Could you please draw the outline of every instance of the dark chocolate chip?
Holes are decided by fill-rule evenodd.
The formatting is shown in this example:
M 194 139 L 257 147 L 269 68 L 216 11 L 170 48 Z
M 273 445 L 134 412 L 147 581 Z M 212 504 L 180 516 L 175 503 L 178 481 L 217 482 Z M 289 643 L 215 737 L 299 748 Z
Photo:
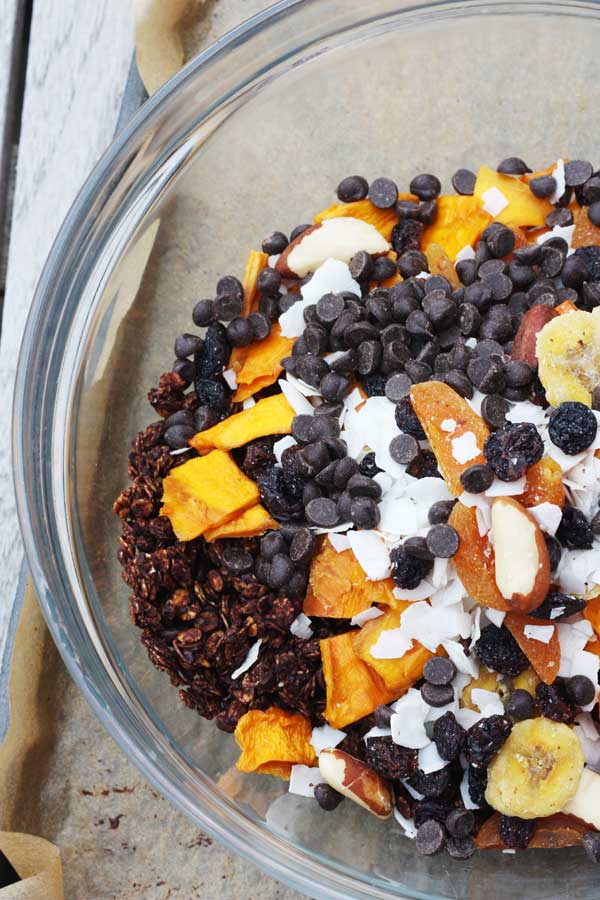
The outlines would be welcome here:
M 457 170 L 452 177 L 452 185 L 456 193 L 462 195 L 469 196 L 473 194 L 476 180 L 476 174 L 470 170 L 462 168 Z
M 369 190 L 369 185 L 364 177 L 355 175 L 345 177 L 338 185 L 336 191 L 339 201 L 346 203 L 355 202 L 366 198 Z
M 423 674 L 424 678 L 433 685 L 440 686 L 448 685 L 454 678 L 456 674 L 456 667 L 448 657 L 434 656 L 428 660 L 424 667 Z

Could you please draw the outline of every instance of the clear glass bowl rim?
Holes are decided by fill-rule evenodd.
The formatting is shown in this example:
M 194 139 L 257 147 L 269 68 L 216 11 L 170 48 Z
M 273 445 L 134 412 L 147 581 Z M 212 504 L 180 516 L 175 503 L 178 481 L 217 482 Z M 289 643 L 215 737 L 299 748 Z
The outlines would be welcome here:
M 67 516 L 67 499 L 54 495 L 52 471 L 44 452 L 49 442 L 47 422 L 39 412 L 49 403 L 53 414 L 56 407 L 48 398 L 60 360 L 61 348 L 49 339 L 58 320 L 64 329 L 76 310 L 63 308 L 60 287 L 73 271 L 75 252 L 100 191 L 108 191 L 118 163 L 127 160 L 130 149 L 134 151 L 142 131 L 158 121 L 172 96 L 214 59 L 225 55 L 234 46 L 247 43 L 259 32 L 305 6 L 316 6 L 320 0 L 281 0 L 235 28 L 196 57 L 151 97 L 104 153 L 77 196 L 55 240 L 37 286 L 22 342 L 13 403 L 12 442 L 14 481 L 18 515 L 29 568 L 48 626 L 71 675 L 102 724 L 143 774 L 172 803 L 221 842 L 274 877 L 312 897 L 359 900 L 363 898 L 402 898 L 396 891 L 369 877 L 352 877 L 340 867 L 301 850 L 246 818 L 233 803 L 215 795 L 208 778 L 199 788 L 204 808 L 192 807 L 170 779 L 167 764 L 144 752 L 144 741 L 148 736 L 138 721 L 134 723 L 99 658 L 95 661 L 99 677 L 91 681 L 81 661 L 81 653 L 74 632 L 86 641 L 85 624 L 76 621 L 75 606 L 66 587 L 64 564 L 56 534 L 56 514 Z M 524 11 L 556 13 L 598 10 L 600 0 L 507 0 L 441 0 L 429 3 L 397 4 L 397 13 L 448 14 Z M 432 895 L 407 891 L 406 896 L 442 900 Z M 362 22 L 368 20 L 365 2 L 348 0 L 365 11 Z M 34 384 L 36 372 L 43 376 L 43 384 Z M 44 365 L 42 347 L 50 364 Z

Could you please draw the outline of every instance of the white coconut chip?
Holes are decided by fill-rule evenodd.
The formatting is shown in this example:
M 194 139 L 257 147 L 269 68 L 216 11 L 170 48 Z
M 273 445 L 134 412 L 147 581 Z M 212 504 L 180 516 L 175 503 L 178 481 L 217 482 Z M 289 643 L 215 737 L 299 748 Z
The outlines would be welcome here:
M 448 764 L 447 760 L 443 760 L 439 754 L 435 742 L 431 743 L 418 751 L 418 768 L 425 774 L 429 774 L 440 770 Z
M 457 426 L 457 421 L 451 418 L 447 418 L 442 421 L 440 425 L 441 430 L 445 432 L 451 433 L 455 431 Z
M 396 599 L 409 601 L 412 602 L 426 600 L 436 592 L 432 584 L 424 578 L 416 589 L 405 589 L 397 587 L 393 588 L 393 594 Z
M 291 373 L 287 371 L 286 376 L 287 381 L 294 387 L 304 396 L 308 398 L 311 397 L 317 397 L 321 396 L 319 389 L 308 384 L 301 379 L 298 378 Z
M 351 548 L 350 547 L 350 542 L 346 534 L 331 532 L 329 535 L 329 540 L 331 544 L 335 551 L 339 553 Z
M 376 642 L 370 649 L 371 656 L 376 659 L 400 659 L 412 648 L 413 644 L 412 640 L 406 637 L 403 632 L 401 627 L 382 631 Z
M 234 369 L 229 368 L 223 371 L 223 377 L 230 389 L 233 390 L 237 387 L 237 378 L 236 373 Z
M 529 401 L 520 401 L 512 406 L 506 414 L 506 420 L 515 423 L 528 423 L 540 426 L 546 424 L 547 418 L 545 410 Z
M 313 634 L 310 618 L 303 613 L 301 611 L 290 626 L 290 632 L 296 637 L 303 640 L 307 640 L 311 638 Z
M 283 393 L 296 415 L 304 414 L 309 415 L 314 415 L 314 409 L 306 397 L 297 390 L 290 382 L 285 379 L 279 379 L 278 383 Z
M 596 540 L 592 549 L 582 550 L 564 550 L 557 571 L 557 579 L 561 587 L 566 593 L 582 595 L 588 590 L 594 587 L 596 583 L 600 583 L 600 559 L 599 552 L 600 546 Z
M 381 616 L 384 614 L 382 610 L 375 606 L 373 606 L 355 615 L 351 618 L 350 623 L 353 626 L 357 626 L 362 627 L 365 623 Z
M 495 218 L 509 205 L 509 200 L 501 190 L 494 186 L 482 193 L 481 198 L 483 202 L 483 209 Z
M 460 436 L 451 440 L 452 454 L 455 460 L 461 464 L 468 462 L 481 454 L 481 450 L 478 445 L 476 436 L 473 432 L 467 431 Z
M 391 728 L 382 728 L 378 726 L 373 726 L 368 732 L 364 734 L 363 739 L 366 743 L 370 738 L 383 737 L 391 737 Z
M 418 801 L 425 799 L 424 795 L 418 791 L 406 780 L 400 779 L 403 786 L 412 798 Z
M 290 435 L 286 435 L 274 443 L 273 448 L 273 453 L 277 463 L 280 467 L 282 464 L 282 456 L 284 451 L 289 448 L 297 445 L 297 441 Z
M 250 397 L 243 401 L 242 406 L 243 410 L 249 409 L 256 405 L 256 400 L 252 397 Z
M 341 730 L 332 728 L 328 723 L 313 728 L 311 737 L 309 742 L 313 747 L 318 756 L 323 749 L 333 749 L 345 739 L 346 733 Z
M 558 203 L 565 192 L 566 188 L 565 173 L 565 167 L 563 159 L 558 159 L 556 165 L 552 171 L 551 175 L 556 180 L 556 188 L 554 192 L 549 198 L 551 203 L 554 204 Z
M 498 627 L 502 625 L 506 614 L 504 611 L 491 609 L 487 608 L 485 611 L 485 615 L 490 622 Z
M 262 639 L 258 639 L 250 648 L 243 663 L 231 674 L 231 679 L 235 680 L 254 665 L 258 658 L 260 647 L 262 643 Z
M 548 645 L 553 636 L 555 631 L 555 626 L 549 625 L 547 626 L 526 624 L 524 627 L 524 637 L 546 644 Z
M 416 839 L 417 829 L 414 824 L 414 820 L 412 818 L 408 819 L 403 816 L 395 806 L 394 809 L 394 817 L 403 830 L 405 837 L 412 840 Z
M 574 455 L 569 455 L 565 453 L 551 441 L 547 435 L 544 440 L 545 449 L 545 453 L 557 462 L 560 466 L 563 472 L 569 472 L 585 459 L 586 452 Z
M 562 518 L 562 511 L 559 506 L 548 502 L 544 502 L 533 507 L 529 507 L 528 511 L 534 518 L 542 530 L 551 535 L 554 536 Z
M 491 531 L 491 508 L 482 508 L 476 507 L 476 520 L 479 534 L 482 538 Z
M 351 548 L 359 564 L 370 581 L 377 581 L 388 577 L 391 569 L 388 551 L 382 539 L 371 530 L 364 530 L 358 531 L 352 530 L 347 533 Z
M 478 688 L 471 689 L 471 697 L 472 701 L 479 709 L 482 714 L 485 710 L 488 715 L 504 715 L 504 707 L 502 701 L 496 692 Z M 492 712 L 488 712 L 491 708 Z
M 600 742 L 592 740 L 588 733 L 578 724 L 574 725 L 573 732 L 579 739 L 583 752 L 586 765 L 593 769 L 597 772 L 600 771 Z
M 317 785 L 326 783 L 321 775 L 318 766 L 314 767 L 310 767 L 300 764 L 292 764 L 288 792 L 290 793 L 314 799 L 314 789 Z
M 495 477 L 490 487 L 486 489 L 484 493 L 486 497 L 519 496 L 525 490 L 526 478 L 524 476 L 512 482 L 506 482 Z
M 420 692 L 413 688 L 391 706 L 394 711 L 390 721 L 393 742 L 410 749 L 422 749 L 430 743 L 430 739 L 426 733 L 424 725 L 429 708 L 422 698 Z
M 470 244 L 466 244 L 456 255 L 454 265 L 462 261 L 475 258 L 475 252 L 473 248 Z

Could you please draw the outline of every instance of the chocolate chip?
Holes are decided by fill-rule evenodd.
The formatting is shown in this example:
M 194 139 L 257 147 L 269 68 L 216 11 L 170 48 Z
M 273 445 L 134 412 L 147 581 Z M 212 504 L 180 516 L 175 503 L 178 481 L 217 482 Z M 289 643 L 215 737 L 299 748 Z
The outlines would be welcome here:
M 270 334 L 271 328 L 271 321 L 269 317 L 262 312 L 254 312 L 249 315 L 247 320 L 252 330 L 253 338 L 256 341 L 264 340 Z
M 333 483 L 336 489 L 341 490 L 345 487 L 350 478 L 354 475 L 359 473 L 360 469 L 358 462 L 351 457 L 345 457 L 335 462 L 335 470 L 333 479 Z
M 457 316 L 457 305 L 441 290 L 436 290 L 427 294 L 423 301 L 422 306 L 424 312 L 432 324 L 435 330 L 439 330 L 448 326 L 454 322 Z
M 445 841 L 445 834 L 442 825 L 434 819 L 429 819 L 421 824 L 418 829 L 415 841 L 416 849 L 419 854 L 429 856 L 434 855 L 441 851 L 444 847 Z
M 226 329 L 227 337 L 232 346 L 237 347 L 248 346 L 254 339 L 252 328 L 247 319 L 237 316 L 229 322 Z M 221 315 L 219 318 L 223 318 Z
M 221 559 L 226 568 L 233 574 L 240 575 L 250 572 L 253 568 L 254 562 L 252 555 L 233 541 L 225 541 L 222 546 L 221 553 Z
M 375 207 L 382 209 L 387 209 L 393 207 L 398 198 L 398 189 L 396 184 L 389 178 L 381 177 L 374 180 L 370 185 L 368 191 L 368 196 Z
M 509 717 L 516 721 L 521 721 L 530 718 L 534 715 L 535 705 L 533 698 L 528 691 L 520 689 L 514 689 L 511 693 L 508 699 L 506 710 Z
M 399 200 L 396 204 L 395 210 L 399 220 L 410 219 L 416 219 L 419 208 L 419 203 L 409 200 Z
M 318 356 L 326 351 L 328 344 L 328 335 L 326 329 L 316 324 L 309 324 L 304 330 L 303 335 L 308 353 L 314 356 Z
M 552 229 L 557 226 L 564 227 L 572 225 L 574 221 L 572 211 L 568 208 L 558 208 L 555 209 L 545 217 L 545 223 L 548 228 Z
M 434 656 L 428 660 L 424 667 L 423 674 L 424 678 L 430 683 L 437 686 L 449 685 L 456 675 L 456 667 L 448 657 Z
M 428 520 L 430 525 L 434 525 L 446 523 L 454 507 L 456 501 L 452 500 L 444 500 L 435 502 L 429 509 L 428 514 Z
M 462 284 L 468 286 L 476 282 L 478 273 L 478 265 L 475 259 L 465 259 L 460 261 L 456 265 L 456 272 Z
M 260 542 L 260 554 L 266 559 L 271 560 L 278 553 L 285 553 L 287 549 L 285 541 L 280 531 L 271 531 L 263 537 Z
M 568 697 L 575 705 L 581 707 L 591 703 L 594 699 L 596 695 L 596 685 L 587 677 L 583 675 L 576 675 L 566 679 L 565 688 Z
M 325 361 L 318 356 L 308 352 L 307 354 L 299 358 L 297 363 L 296 370 L 297 376 L 307 384 L 315 387 L 319 386 L 322 379 L 329 371 L 329 367 Z
M 438 178 L 431 174 L 421 174 L 414 177 L 411 181 L 409 187 L 410 193 L 414 194 L 422 200 L 431 200 L 438 196 L 441 191 L 441 184 Z
M 440 708 L 449 704 L 454 700 L 454 690 L 453 686 L 449 684 L 445 685 L 434 685 L 427 681 L 421 685 L 420 692 L 423 700 L 430 706 L 436 708 Z
M 351 277 L 358 281 L 363 281 L 369 278 L 373 270 L 373 259 L 371 255 L 364 251 L 360 251 L 354 255 L 350 261 L 349 266 Z
M 296 226 L 295 226 L 290 235 L 290 243 L 292 242 L 303 233 L 310 228 L 313 227 L 311 224 L 306 223 L 302 223 Z
M 165 430 L 164 437 L 165 442 L 171 449 L 178 450 L 188 446 L 190 440 L 196 432 L 195 428 L 185 424 L 173 424 Z
M 488 311 L 492 304 L 492 292 L 490 286 L 484 281 L 482 282 L 476 282 L 466 287 L 464 296 L 465 302 L 474 306 L 482 314 Z
M 393 712 L 387 705 L 379 705 L 374 712 L 375 725 L 380 728 L 389 728 L 391 719 Z
M 553 536 L 548 534 L 543 534 L 544 538 L 549 555 L 551 572 L 555 572 L 560 562 L 562 555 L 562 547 L 558 539 Z
M 460 481 L 465 491 L 476 494 L 482 493 L 490 487 L 494 479 L 494 475 L 491 469 L 485 464 L 475 464 L 470 466 L 461 473 L 460 477 Z
M 291 542 L 289 550 L 289 555 L 292 563 L 303 566 L 309 563 L 316 549 L 316 541 L 314 536 L 308 528 L 300 528 L 295 534 Z
M 542 248 L 542 258 L 540 266 L 541 272 L 548 278 L 556 278 L 560 273 L 564 264 L 566 254 L 564 254 L 557 248 L 553 246 L 548 246 L 548 243 L 545 243 Z
M 180 335 L 176 338 L 174 348 L 175 356 L 180 359 L 184 359 L 202 351 L 204 343 L 201 337 L 189 333 L 185 333 Z
M 421 310 L 417 310 L 411 312 L 406 320 L 406 328 L 409 333 L 416 336 L 432 336 L 433 333 L 431 323 L 426 314 Z
M 328 483 L 326 477 L 328 470 L 336 464 L 332 462 L 316 476 L 315 480 L 306 482 L 302 490 L 302 503 L 305 508 L 311 501 L 324 495 L 324 492 L 320 485 Z
M 243 301 L 239 296 L 229 294 L 217 295 L 214 304 L 214 310 L 216 318 L 222 321 L 229 321 L 234 319 L 239 316 L 242 311 Z
M 475 824 L 475 816 L 472 810 L 457 808 L 450 811 L 446 819 L 446 827 L 450 835 L 455 838 L 465 838 L 472 832 Z
M 536 265 L 541 259 L 541 246 L 536 244 L 529 244 L 514 250 L 513 258 L 524 265 Z
M 326 811 L 334 811 L 344 799 L 343 795 L 327 784 L 322 783 L 315 786 L 314 791 L 314 795 L 321 808 Z
M 350 380 L 346 377 L 338 373 L 330 372 L 323 377 L 320 384 L 320 390 L 324 399 L 328 401 L 339 401 L 344 399 L 350 388 Z
M 389 446 L 390 457 L 396 462 L 403 465 L 408 465 L 417 457 L 420 451 L 420 447 L 418 441 L 412 435 L 406 434 L 400 434 L 393 438 Z
M 593 168 L 590 162 L 583 160 L 570 160 L 564 166 L 565 183 L 567 187 L 580 187 L 593 175 Z
M 475 357 L 469 364 L 467 368 L 467 374 L 472 382 L 481 392 L 492 394 L 499 393 L 504 390 L 505 384 L 503 373 L 501 367 L 495 362 L 489 359 L 482 357 Z
M 281 232 L 275 231 L 269 233 L 263 238 L 261 246 L 262 252 L 266 253 L 269 255 L 276 255 L 282 253 L 288 245 L 288 238 Z
M 458 313 L 458 323 L 461 333 L 467 337 L 477 335 L 482 322 L 481 314 L 477 308 L 472 304 L 467 302 L 460 305 Z
M 514 157 L 510 157 L 501 161 L 497 168 L 498 173 L 509 175 L 522 175 L 532 171 L 521 158 Z
M 540 199 L 545 199 L 550 197 L 556 192 L 557 184 L 555 178 L 549 175 L 543 175 L 532 179 L 529 182 L 529 187 L 533 195 Z
M 316 315 L 318 320 L 325 325 L 330 325 L 334 323 L 343 312 L 345 304 L 344 298 L 341 294 L 329 293 L 325 293 L 316 304 Z
M 449 856 L 454 859 L 464 860 L 470 858 L 475 852 L 477 848 L 475 841 L 472 836 L 468 835 L 460 838 L 450 836 L 446 842 L 446 850 Z
M 596 176 L 592 176 L 582 187 L 578 193 L 578 197 L 581 196 L 580 203 L 583 205 L 590 205 L 595 202 L 600 201 L 600 177 Z
M 491 255 L 496 258 L 505 256 L 512 252 L 515 244 L 515 236 L 512 230 L 503 225 L 497 226 L 486 239 L 488 249 Z
M 435 558 L 451 558 L 457 551 L 460 543 L 460 539 L 458 533 L 451 525 L 445 524 L 432 525 L 426 537 L 427 547 Z
M 375 500 L 369 497 L 360 496 L 351 501 L 350 510 L 350 516 L 351 520 L 357 528 L 372 529 L 376 528 L 380 520 L 380 514 L 379 509 Z
M 395 403 L 408 395 L 412 383 L 410 377 L 404 373 L 399 373 L 393 375 L 387 379 L 385 386 L 385 396 L 391 401 Z
M 470 399 L 473 397 L 473 386 L 464 372 L 458 369 L 452 369 L 445 374 L 444 379 L 445 383 L 455 390 L 462 397 Z
M 345 177 L 338 185 L 336 191 L 339 201 L 347 203 L 359 201 L 367 197 L 369 189 L 368 183 L 364 177 L 355 175 Z
M 299 443 L 308 443 L 313 440 L 314 425 L 316 424 L 314 417 L 311 415 L 301 414 L 295 416 L 292 421 L 291 432 L 292 430 L 292 435 Z
M 419 383 L 427 381 L 432 374 L 432 368 L 425 363 L 419 362 L 416 360 L 408 360 L 405 364 L 405 374 L 409 376 L 413 383 Z M 397 402 L 397 400 L 401 398 L 389 397 L 393 402 Z
M 506 384 L 510 388 L 525 387 L 531 385 L 535 377 L 535 372 L 532 367 L 525 362 L 518 360 L 508 360 L 504 366 L 504 373 Z
M 397 263 L 399 271 L 403 278 L 406 278 L 417 275 L 421 272 L 427 272 L 429 269 L 427 257 L 421 251 L 415 250 L 409 250 L 400 256 Z
M 473 195 L 476 179 L 475 173 L 470 170 L 462 168 L 457 170 L 452 177 L 451 182 L 456 193 L 461 195 L 468 196 Z
M 433 225 L 437 217 L 438 207 L 437 200 L 431 199 L 420 203 L 417 212 L 417 217 L 419 221 L 425 225 Z
M 389 258 L 383 256 L 377 258 L 374 260 L 373 269 L 371 277 L 373 281 L 380 282 L 388 279 L 395 275 L 397 272 L 396 264 Z
M 203 431 L 211 427 L 217 423 L 219 417 L 216 411 L 207 405 L 204 405 L 197 408 L 194 413 L 194 421 L 193 423 L 196 431 Z
M 181 377 L 187 387 L 195 379 L 196 371 L 193 361 L 177 359 L 174 363 L 172 371 Z
M 415 536 L 406 539 L 403 544 L 403 549 L 413 557 L 420 560 L 433 561 L 434 557 L 427 544 L 425 537 Z
M 378 482 L 362 474 L 355 474 L 349 480 L 346 486 L 347 491 L 351 497 L 363 496 L 367 496 L 377 500 L 381 498 L 382 489 Z
M 585 309 L 590 310 L 600 306 L 600 284 L 596 283 L 589 283 L 585 282 L 582 288 L 582 295 Z
M 308 503 L 305 510 L 307 518 L 310 522 L 316 526 L 325 528 L 334 527 L 338 521 L 338 516 L 336 504 L 333 500 L 326 498 L 316 498 Z
M 347 347 L 358 348 L 362 342 L 367 341 L 377 340 L 378 336 L 378 329 L 372 324 L 365 321 L 357 321 L 348 326 L 344 332 L 344 340 Z
M 515 287 L 520 289 L 529 287 L 535 279 L 535 271 L 531 266 L 527 266 L 513 260 L 511 260 L 508 266 L 507 274 L 513 285 Z
M 401 369 L 411 356 L 411 352 L 406 343 L 395 340 L 385 344 L 383 348 L 383 360 L 381 366 L 381 372 L 387 374 Z
M 370 374 L 376 371 L 379 367 L 383 353 L 381 342 L 370 340 L 364 341 L 358 345 L 357 352 L 357 371 L 363 375 Z
M 593 225 L 600 228 L 600 201 L 596 201 L 588 207 L 588 216 Z
M 207 326 L 213 322 L 215 318 L 214 302 L 210 299 L 202 299 L 195 304 L 192 313 L 192 318 L 195 325 L 199 327 L 203 327 Z
M 313 477 L 329 464 L 331 460 L 326 446 L 323 441 L 316 441 L 308 444 L 300 450 L 295 458 L 298 471 L 304 477 L 310 478 Z
M 502 259 L 493 258 L 488 260 L 480 265 L 478 269 L 478 277 L 483 280 L 499 274 L 504 274 L 506 266 Z

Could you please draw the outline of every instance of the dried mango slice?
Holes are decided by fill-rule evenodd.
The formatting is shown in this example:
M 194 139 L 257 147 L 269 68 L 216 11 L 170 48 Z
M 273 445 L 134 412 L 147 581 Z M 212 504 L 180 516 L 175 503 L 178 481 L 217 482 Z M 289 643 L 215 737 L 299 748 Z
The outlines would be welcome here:
M 251 710 L 241 717 L 235 730 L 235 738 L 242 751 L 235 768 L 243 772 L 258 772 L 264 774 L 270 774 L 289 779 L 292 764 L 301 764 L 313 767 L 317 761 L 316 753 L 310 742 L 312 727 L 308 718 L 300 714 L 286 711 L 273 706 L 267 710 Z
M 216 450 L 203 457 L 194 458 L 172 470 L 163 482 L 163 503 L 160 514 L 168 517 L 178 539 L 184 541 L 190 540 L 235 518 L 239 513 L 256 504 L 259 499 L 259 488 L 237 466 L 229 455 L 221 450 Z
M 394 584 L 391 579 L 374 582 L 368 580 L 351 549 L 337 553 L 329 539 L 325 537 L 318 552 L 314 555 L 311 567 L 308 587 L 303 608 L 304 613 L 309 616 L 321 616 L 335 618 L 350 618 L 376 604 L 395 606 L 399 603 L 393 595 Z
M 575 303 L 571 300 L 566 300 L 560 304 L 555 308 L 558 315 L 564 315 L 570 312 L 577 311 L 578 308 Z
M 552 684 L 557 677 L 560 664 L 560 646 L 558 632 L 555 623 L 531 617 L 518 613 L 510 612 L 505 616 L 504 623 L 511 632 L 537 674 L 544 683 Z M 553 634 L 548 644 L 530 637 L 525 634 L 526 625 L 537 626 L 553 626 Z
M 283 394 L 278 394 L 261 400 L 250 408 L 233 415 L 207 430 L 197 433 L 189 442 L 200 454 L 215 448 L 227 450 L 239 447 L 258 437 L 279 434 L 289 434 L 295 412 Z
M 355 653 L 380 676 L 389 691 L 396 697 L 402 696 L 422 676 L 425 663 L 435 654 L 415 642 L 412 648 L 399 659 L 379 659 L 372 656 L 371 651 L 383 631 L 394 629 L 400 626 L 402 611 L 410 606 L 410 602 L 403 602 L 395 609 L 388 609 L 383 615 L 364 624 L 359 631 L 352 634 L 352 641 Z
M 255 537 L 263 534 L 270 529 L 277 529 L 279 525 L 261 504 L 256 504 L 238 515 L 233 519 L 214 528 L 204 531 L 204 537 L 207 542 L 212 542 L 218 539 L 229 538 Z
M 234 402 L 240 402 L 252 396 L 260 390 L 273 384 L 283 370 L 281 360 L 291 352 L 295 339 L 282 336 L 279 324 L 275 323 L 272 328 L 271 333 L 263 340 L 248 346 L 245 358 L 237 375 L 238 388 L 233 398 Z
M 247 317 L 249 313 L 257 311 L 259 299 L 257 281 L 260 271 L 268 265 L 268 254 L 252 250 L 249 254 L 243 279 L 244 297 L 242 311 L 242 316 Z M 229 365 L 236 373 L 240 370 L 249 351 L 249 347 L 237 347 L 233 349 L 230 358 Z
M 514 177 L 497 173 L 484 165 L 479 168 L 473 195 L 483 201 L 483 195 L 491 188 L 496 188 L 508 199 L 508 205 L 493 219 L 508 226 L 527 227 L 540 227 L 545 225 L 545 217 L 554 209 L 549 201 L 539 199 L 534 196 L 526 182 Z
M 548 817 L 538 818 L 533 835 L 528 845 L 528 849 L 557 849 L 571 846 L 580 845 L 582 836 L 590 829 L 587 824 L 573 816 L 563 813 L 557 813 Z M 496 812 L 483 823 L 476 836 L 476 844 L 479 850 L 504 850 L 506 846 L 499 833 L 500 813 Z
M 386 687 L 382 679 L 355 653 L 351 633 L 348 632 L 320 641 L 320 645 L 326 689 L 326 699 L 325 718 L 333 728 L 342 728 L 372 713 L 379 705 L 390 702 L 394 697 Z
M 421 244 L 422 248 L 426 253 L 431 244 L 436 244 L 441 246 L 453 262 L 461 249 L 476 242 L 487 225 L 492 221 L 492 217 L 484 210 L 482 202 L 478 197 L 466 196 L 443 195 L 438 198 L 438 212 L 435 222 L 424 231 Z
M 393 227 L 399 222 L 394 209 L 378 209 L 367 199 L 346 203 L 336 203 L 318 213 L 314 218 L 314 223 L 319 223 L 325 219 L 343 217 L 354 217 L 367 222 L 375 227 L 386 240 L 390 240 Z M 408 194 L 400 194 L 399 199 L 418 201 L 415 195 Z
M 525 491 L 518 499 L 521 504 L 527 508 L 546 502 L 563 507 L 565 499 L 565 491 L 562 474 L 562 470 L 559 464 L 550 457 L 544 457 L 528 469 L 526 476 Z
M 454 288 L 458 288 L 462 285 L 453 264 L 445 249 L 440 244 L 434 243 L 430 243 L 426 250 L 426 254 L 429 265 L 429 270 L 431 274 L 441 275 L 447 279 Z
M 447 385 L 440 382 L 430 381 L 411 386 L 410 395 L 414 410 L 430 442 L 441 472 L 452 494 L 457 495 L 463 492 L 459 477 L 465 469 L 474 464 L 484 463 L 483 446 L 489 434 L 489 429 L 484 421 L 457 392 Z M 462 445 L 469 440 L 477 446 L 479 452 L 464 462 L 460 462 Z M 472 434 L 472 439 L 466 436 Z
M 575 226 L 571 244 L 574 249 L 582 247 L 600 244 L 600 229 L 591 222 L 587 212 L 587 208 L 577 207 L 573 212 Z
M 495 579 L 495 564 L 493 548 L 488 539 L 487 535 L 481 536 L 478 528 L 475 508 L 468 508 L 459 502 L 454 507 L 448 521 L 456 530 L 460 537 L 460 545 L 453 559 L 458 575 L 469 595 L 479 603 L 490 608 L 507 611 L 509 607 L 498 589 Z
M 578 310 L 565 316 L 557 316 L 549 321 L 537 335 L 537 354 L 539 366 L 539 376 L 545 389 L 548 401 L 553 407 L 568 400 L 579 401 L 591 407 L 591 392 L 600 381 L 600 307 L 590 313 Z
M 588 600 L 587 604 L 583 611 L 583 615 L 590 623 L 595 631 L 596 635 L 600 637 L 600 595 L 592 599 Z

